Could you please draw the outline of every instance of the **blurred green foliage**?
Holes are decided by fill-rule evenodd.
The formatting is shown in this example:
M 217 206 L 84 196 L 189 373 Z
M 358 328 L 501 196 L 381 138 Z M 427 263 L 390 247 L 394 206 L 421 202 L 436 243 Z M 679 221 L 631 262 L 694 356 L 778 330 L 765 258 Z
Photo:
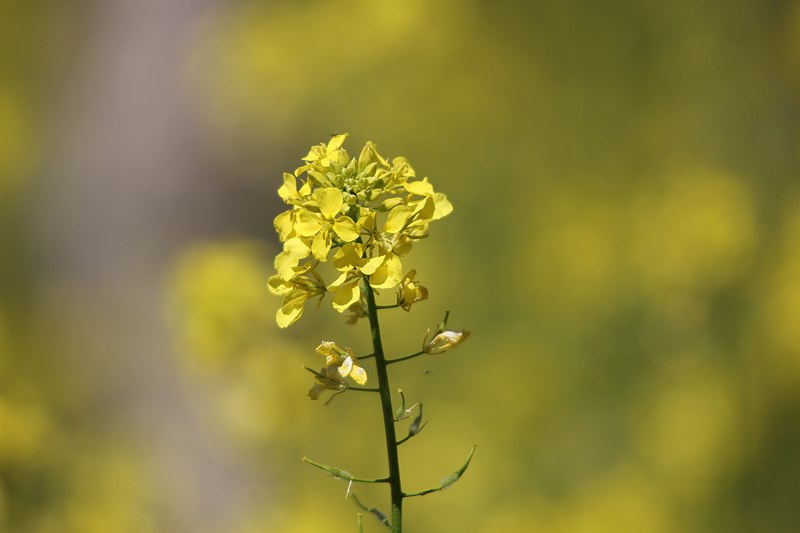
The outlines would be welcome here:
M 417 250 L 412 266 L 432 294 L 410 314 L 395 309 L 383 325 L 388 352 L 400 356 L 417 350 L 424 334 L 449 308 L 452 325 L 474 331 L 460 350 L 391 370 L 411 401 L 424 401 L 428 427 L 402 449 L 404 483 L 411 491 L 432 485 L 459 465 L 473 442 L 479 448 L 464 479 L 446 492 L 408 502 L 408 531 L 673 532 L 795 531 L 800 473 L 800 5 L 794 1 L 555 2 L 406 1 L 243 1 L 213 6 L 194 35 L 185 71 L 198 112 L 226 147 L 274 190 L 282 170 L 296 166 L 306 147 L 335 132 L 351 131 L 354 147 L 371 138 L 383 152 L 407 156 L 420 175 L 430 175 L 456 209 Z M 0 532 L 160 531 L 172 527 L 161 497 L 170 490 L 143 442 L 147 435 L 104 413 L 101 403 L 117 384 L 68 363 L 93 342 L 73 335 L 69 326 L 79 319 L 102 331 L 104 316 L 90 299 L 81 318 L 58 315 L 58 294 L 41 290 L 50 280 L 29 267 L 35 242 L 27 228 L 50 105 L 40 91 L 41 75 L 75 67 L 51 47 L 63 20 L 38 3 L 6 1 L 0 17 L 0 283 Z M 350 328 L 329 308 L 311 309 L 291 332 L 279 332 L 272 318 L 279 301 L 266 290 L 278 239 L 266 224 L 259 240 L 240 238 L 188 245 L 175 253 L 164 296 L 186 382 L 204 392 L 197 407 L 259 486 L 220 532 L 343 531 L 355 526 L 355 506 L 343 499 L 346 486 L 299 462 L 303 454 L 368 477 L 385 469 L 378 403 L 350 394 L 325 407 L 305 398 L 312 377 L 300 367 L 319 364 L 313 347 L 326 338 L 368 353 L 370 339 L 363 323 Z M 384 493 L 363 489 L 362 500 L 385 509 Z M 271 217 L 283 209 L 272 192 L 262 200 Z M 365 519 L 365 531 L 380 531 L 378 523 Z

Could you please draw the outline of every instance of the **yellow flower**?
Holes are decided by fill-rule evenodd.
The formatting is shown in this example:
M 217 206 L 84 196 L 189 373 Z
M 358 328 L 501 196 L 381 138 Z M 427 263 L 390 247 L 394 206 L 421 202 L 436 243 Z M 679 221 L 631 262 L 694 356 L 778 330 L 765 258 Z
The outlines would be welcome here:
M 323 297 L 326 293 L 326 289 L 324 281 L 318 273 L 309 265 L 293 268 L 292 275 L 288 280 L 277 274 L 271 277 L 268 282 L 268 289 L 274 294 L 283 296 L 283 302 L 276 314 L 276 321 L 279 327 L 286 328 L 300 318 L 303 312 L 306 301 L 315 296 Z
M 356 364 L 357 359 L 353 351 L 349 348 L 343 349 L 331 341 L 323 341 L 316 349 L 317 353 L 326 357 L 326 363 L 327 367 L 337 367 L 338 372 L 341 377 L 350 377 L 360 385 L 365 385 L 367 378 L 366 370 Z
M 317 166 L 324 168 L 329 168 L 332 164 L 340 161 L 342 157 L 347 157 L 346 152 L 341 148 L 348 134 L 343 134 L 334 135 L 327 144 L 322 144 L 312 147 L 307 155 L 302 158 L 307 164 L 302 166 L 295 171 L 295 175 L 299 176 L 302 173 L 313 169 Z
M 278 190 L 279 196 L 288 204 L 293 204 L 293 205 L 302 203 L 304 198 L 309 196 L 311 192 L 311 183 L 306 183 L 298 190 L 297 185 L 297 181 L 294 175 L 287 173 L 283 174 L 284 183 Z
M 311 250 L 314 257 L 321 261 L 326 261 L 335 235 L 340 241 L 345 243 L 354 241 L 359 237 L 360 231 L 355 222 L 347 216 L 339 214 L 344 203 L 343 194 L 341 190 L 331 187 L 315 189 L 311 195 L 313 203 L 318 207 L 320 212 L 319 216 L 309 218 L 309 225 L 313 227 Z
M 301 260 L 308 256 L 310 252 L 309 246 L 301 239 L 297 237 L 293 237 L 284 243 L 284 250 L 276 256 L 274 266 L 281 279 L 288 281 L 296 274 L 298 266 Z
M 416 302 L 424 300 L 428 298 L 428 290 L 424 286 L 413 280 L 416 274 L 416 270 L 411 269 L 404 277 L 401 281 L 398 289 L 397 298 L 397 304 L 405 310 L 410 311 L 411 306 Z

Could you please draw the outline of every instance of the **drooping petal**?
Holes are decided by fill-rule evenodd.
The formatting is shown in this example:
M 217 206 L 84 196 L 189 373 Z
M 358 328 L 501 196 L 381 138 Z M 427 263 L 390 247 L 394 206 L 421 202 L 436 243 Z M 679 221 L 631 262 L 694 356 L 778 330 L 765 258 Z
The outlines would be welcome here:
M 351 282 L 346 283 L 337 288 L 332 299 L 332 304 L 335 310 L 341 313 L 345 312 L 351 305 L 359 300 L 361 293 L 358 277 Z
M 281 307 L 276 314 L 276 323 L 281 328 L 286 328 L 299 319 L 303 312 L 305 302 L 308 296 L 306 292 L 301 290 L 295 290 L 285 296 Z

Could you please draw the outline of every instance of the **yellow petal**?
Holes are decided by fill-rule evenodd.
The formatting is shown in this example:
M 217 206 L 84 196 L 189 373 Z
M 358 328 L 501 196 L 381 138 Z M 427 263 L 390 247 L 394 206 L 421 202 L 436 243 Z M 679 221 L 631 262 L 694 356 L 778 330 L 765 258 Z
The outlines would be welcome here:
M 338 214 L 343 203 L 343 198 L 342 191 L 333 187 L 326 187 L 324 188 L 316 189 L 312 194 L 312 196 L 316 202 L 322 214 L 326 219 L 331 220 Z
M 434 192 L 432 185 L 423 179 L 422 181 L 408 182 L 404 183 L 403 186 L 407 191 L 413 194 L 423 196 L 432 196 Z
M 358 219 L 357 225 L 365 231 L 370 232 L 375 229 L 375 218 L 376 214 L 372 211 L 367 211 L 365 214 L 363 210 Z
M 399 256 L 403 256 L 407 254 L 412 248 L 413 240 L 408 237 L 402 234 L 398 240 L 396 241 L 392 251 Z
M 277 255 L 274 262 L 274 266 L 279 276 L 284 280 L 288 280 L 295 276 L 294 268 L 298 265 L 301 260 L 308 256 L 310 249 L 300 239 L 295 237 L 288 240 L 284 243 L 284 251 Z
M 371 143 L 368 142 L 363 148 L 358 158 L 357 164 L 360 171 L 364 170 L 365 168 L 373 162 L 373 159 Z
M 413 213 L 413 208 L 406 205 L 398 205 L 389 212 L 388 216 L 383 228 L 383 231 L 390 234 L 397 233 L 403 229 L 408 219 Z
M 281 242 L 286 241 L 293 229 L 292 212 L 291 210 L 287 210 L 277 216 L 274 220 L 274 226 L 279 236 Z
M 314 257 L 320 261 L 327 261 L 327 256 L 331 247 L 331 237 L 329 231 L 323 231 L 318 233 L 317 233 L 312 242 L 311 250 Z
M 327 286 L 327 289 L 330 290 L 336 289 L 346 282 L 348 277 L 350 273 L 347 271 L 343 271 L 336 279 Z
M 435 193 L 433 197 L 435 205 L 435 212 L 432 220 L 437 220 L 442 218 L 448 215 L 453 211 L 453 207 L 447 198 L 445 194 L 441 193 Z
M 393 170 L 401 173 L 404 178 L 411 178 L 415 177 L 415 172 L 413 168 L 409 165 L 407 159 L 401 156 L 400 156 L 393 159 L 392 162 Z
M 427 222 L 433 219 L 435 212 L 435 202 L 433 197 L 426 197 L 421 200 L 409 203 L 409 205 L 413 206 L 415 216 L 414 221 L 418 223 L 421 221 Z
M 287 240 L 284 244 L 283 251 L 293 257 L 296 257 L 302 259 L 308 256 L 310 250 L 307 244 L 300 238 L 295 237 Z
M 268 287 L 271 293 L 278 295 L 284 295 L 292 291 L 292 285 L 282 278 L 280 275 L 277 274 L 270 277 L 268 281 Z
M 386 259 L 382 265 L 370 277 L 370 285 L 375 288 L 391 288 L 397 285 L 403 279 L 402 266 L 401 261 L 397 255 L 393 254 L 387 254 Z
M 356 281 L 341 286 L 335 292 L 332 300 L 332 304 L 335 310 L 341 313 L 345 312 L 352 304 L 359 300 L 360 296 L 360 289 L 358 279 L 354 280 Z
M 385 259 L 385 256 L 378 256 L 373 258 L 366 260 L 358 269 L 365 274 L 370 275 L 374 273 L 383 263 Z
M 315 349 L 316 353 L 321 355 L 328 356 L 335 353 L 335 349 L 336 345 L 334 341 L 322 341 L 320 345 Z
M 359 170 L 363 170 L 368 165 L 373 162 L 378 162 L 383 168 L 388 167 L 388 163 L 379 154 L 374 144 L 369 140 L 365 145 L 358 159 L 358 166 Z
M 324 153 L 325 147 L 321 145 L 317 145 L 311 147 L 308 154 L 301 159 L 304 161 L 310 162 L 317 161 Z
M 303 312 L 305 302 L 308 294 L 301 290 L 297 290 L 285 296 L 281 307 L 276 314 L 276 323 L 281 328 L 286 328 L 299 319 Z
M 404 200 L 399 197 L 393 197 L 385 200 L 376 208 L 382 211 L 388 211 L 398 205 L 402 204 Z
M 341 247 L 333 256 L 333 264 L 339 271 L 355 269 L 362 258 L 363 250 L 363 245 L 351 242 Z
M 295 218 L 294 229 L 298 235 L 305 237 L 309 237 L 319 233 L 321 226 L 318 215 L 305 209 L 300 209 L 296 211 Z
M 333 225 L 333 230 L 339 237 L 341 239 L 346 242 L 351 242 L 358 238 L 359 234 L 359 229 L 355 222 L 350 218 L 346 216 L 342 216 L 337 218 Z
M 327 145 L 326 149 L 328 153 L 340 149 L 343 144 L 350 133 L 344 133 L 342 134 L 334 135 Z
M 363 368 L 359 366 L 354 364 L 352 365 L 352 369 L 349 374 L 352 379 L 360 385 L 364 385 L 367 380 L 367 376 L 366 372 Z
M 299 199 L 297 192 L 296 179 L 292 174 L 284 173 L 283 175 L 284 183 L 278 190 L 278 194 L 285 202 L 290 203 L 290 201 Z

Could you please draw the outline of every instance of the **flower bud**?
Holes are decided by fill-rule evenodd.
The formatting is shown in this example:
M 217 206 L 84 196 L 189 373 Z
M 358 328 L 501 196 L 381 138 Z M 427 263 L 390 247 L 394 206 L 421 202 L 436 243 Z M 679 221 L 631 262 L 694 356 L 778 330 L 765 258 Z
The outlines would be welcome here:
M 423 408 L 422 404 L 419 404 L 419 411 L 418 415 L 414 419 L 409 426 L 408 431 L 409 438 L 417 435 L 428 422 L 422 423 L 423 417 Z

